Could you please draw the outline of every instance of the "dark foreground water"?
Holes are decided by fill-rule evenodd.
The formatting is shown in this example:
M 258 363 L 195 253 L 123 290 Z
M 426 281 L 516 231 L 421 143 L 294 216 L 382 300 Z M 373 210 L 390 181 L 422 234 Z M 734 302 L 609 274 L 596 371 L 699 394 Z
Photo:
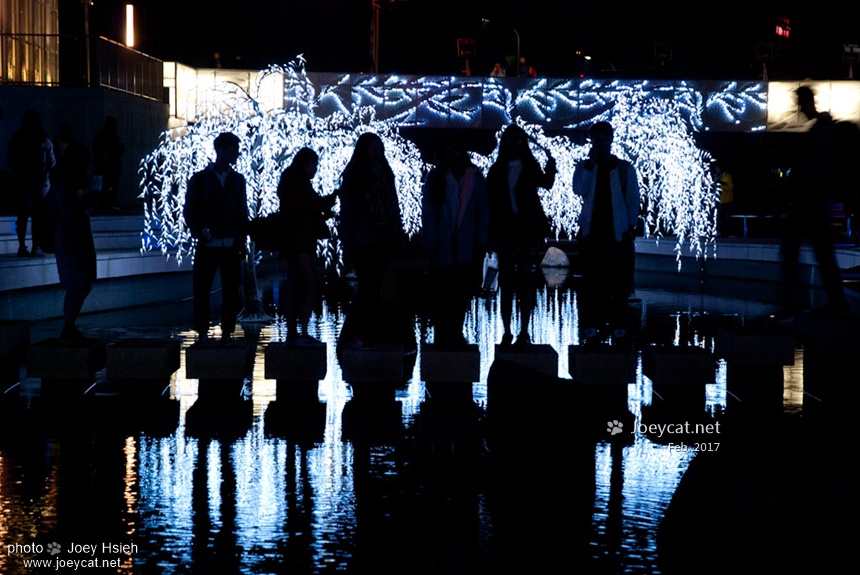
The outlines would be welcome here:
M 686 510 L 721 527 L 692 542 L 671 534 L 663 541 L 658 529 L 685 473 L 694 461 L 739 446 L 738 434 L 726 433 L 727 417 L 740 406 L 727 388 L 727 363 L 720 359 L 700 398 L 666 419 L 651 411 L 660 401 L 640 365 L 635 383 L 626 386 L 626 400 L 591 402 L 589 396 L 551 392 L 569 382 L 567 347 L 579 343 L 576 291 L 563 282 L 557 290 L 542 284 L 532 327 L 534 343 L 551 345 L 558 352 L 558 378 L 534 375 L 507 365 L 494 366 L 494 344 L 502 335 L 497 301 L 475 300 L 463 332 L 481 351 L 481 378 L 474 383 L 434 387 L 420 381 L 421 345 L 415 355 L 413 376 L 401 385 L 368 387 L 344 383 L 333 345 L 344 316 L 335 298 L 325 301 L 313 318 L 313 332 L 328 345 L 328 373 L 312 393 L 277 398 L 275 381 L 264 379 L 263 354 L 266 343 L 284 340 L 283 323 L 245 327 L 245 337 L 258 340 L 254 373 L 236 399 L 237 413 L 248 407 L 250 419 L 224 417 L 191 428 L 186 417 L 197 398 L 198 381 L 185 378 L 184 361 L 163 397 L 129 404 L 118 395 L 116 382 L 100 382 L 83 397 L 48 403 L 40 396 L 38 380 L 27 379 L 0 400 L 0 574 L 95 572 L 130 574 L 235 573 L 421 573 L 542 572 L 655 574 L 672 571 L 665 556 L 694 558 L 675 573 L 699 573 L 758 548 L 760 567 L 770 563 L 774 548 L 786 565 L 799 564 L 765 537 L 740 550 L 725 547 L 740 526 L 725 524 L 727 502 L 755 496 L 723 493 L 718 484 L 707 484 Z M 657 344 L 713 349 L 716 330 L 763 320 L 774 308 L 740 297 L 641 288 L 636 348 Z M 80 325 L 89 335 L 111 341 L 129 337 L 171 337 L 191 345 L 190 301 L 84 317 Z M 802 417 L 810 375 L 804 368 L 804 349 L 797 347 L 795 365 L 760 371 L 752 376 L 778 393 L 761 404 L 763 423 Z M 536 400 L 493 421 L 489 387 L 525 377 L 533 379 Z M 699 431 L 675 435 L 643 430 L 642 424 L 700 423 Z M 33 326 L 32 341 L 55 335 L 56 321 Z M 276 299 L 276 281 L 260 278 L 265 302 Z M 411 326 L 418 342 L 432 333 L 418 317 Z M 815 549 L 825 559 L 840 559 L 837 551 Z M 677 546 L 694 543 L 697 549 L 679 554 Z M 767 440 L 747 435 L 746 444 Z M 830 466 L 826 489 L 834 489 Z

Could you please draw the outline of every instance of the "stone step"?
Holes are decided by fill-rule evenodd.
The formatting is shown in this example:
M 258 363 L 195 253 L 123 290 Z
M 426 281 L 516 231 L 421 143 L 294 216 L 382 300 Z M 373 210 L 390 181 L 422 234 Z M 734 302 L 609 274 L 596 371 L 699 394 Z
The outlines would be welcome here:
M 167 380 L 180 368 L 180 360 L 181 342 L 177 340 L 167 340 L 136 338 L 119 341 L 108 345 L 106 349 L 106 360 L 105 373 L 107 381 L 142 380 L 162 381 Z
M 23 359 L 30 342 L 29 322 L 21 320 L 0 320 L 0 358 L 5 358 L 11 360 L 18 360 Z
M 713 353 L 698 347 L 650 346 L 642 349 L 642 360 L 643 374 L 650 378 L 655 385 L 665 386 L 680 385 L 690 385 L 694 386 L 715 383 L 716 375 L 716 359 Z
M 58 339 L 50 338 L 30 346 L 27 351 L 27 375 L 34 378 L 49 379 L 89 379 L 94 378 L 95 374 L 105 368 L 106 347 L 104 341 L 92 340 L 78 344 L 71 344 L 61 343 Z
M 327 346 L 323 343 L 307 346 L 300 346 L 288 344 L 284 342 L 273 342 L 268 345 L 264 351 L 265 373 L 265 379 L 274 379 L 280 382 L 301 381 L 310 381 L 317 382 L 327 376 Z
M 746 327 L 739 327 L 730 329 L 721 329 L 717 332 L 715 344 L 715 354 L 729 363 L 738 366 L 746 366 L 750 367 L 774 365 L 779 366 L 794 365 L 796 340 L 792 334 L 784 330 L 770 328 Z
M 218 339 L 195 343 L 185 350 L 186 377 L 190 379 L 207 380 L 242 380 L 252 374 L 256 348 L 256 343 L 252 341 L 238 340 L 223 344 Z
M 399 344 L 380 344 L 373 350 L 358 350 L 345 346 L 340 353 L 340 362 L 344 381 L 350 383 L 383 382 L 402 382 L 404 378 L 404 347 Z
M 634 352 L 607 345 L 594 346 L 572 345 L 568 347 L 569 361 L 569 373 L 575 382 L 587 384 L 600 384 L 625 386 L 636 382 L 638 355 Z M 626 386 L 624 392 L 626 397 Z
M 26 369 L 28 377 L 41 379 L 41 397 L 75 396 L 86 392 L 95 382 L 96 374 L 105 367 L 106 347 L 104 341 L 92 340 L 77 344 L 61 343 L 58 339 L 52 338 L 38 342 L 27 349 Z
M 506 361 L 551 377 L 556 377 L 558 374 L 558 354 L 552 346 L 547 344 L 537 344 L 523 347 L 496 345 L 495 350 L 495 359 Z
M 462 349 L 454 349 L 446 348 L 432 344 L 422 345 L 421 354 L 421 381 L 432 383 L 436 382 L 469 383 L 480 381 L 480 353 L 477 345 L 470 345 Z
M 144 225 L 144 216 L 140 213 L 135 215 L 95 215 L 90 217 L 90 222 L 97 251 L 113 249 L 139 249 L 141 245 L 140 235 Z M 16 217 L 10 215 L 0 216 L 0 256 L 6 255 L 17 256 L 18 244 L 16 229 Z M 31 222 L 28 222 L 26 241 L 28 247 L 32 247 L 31 234 Z
M 123 249 L 126 250 L 140 249 L 141 243 L 140 230 L 130 230 L 128 231 L 107 231 L 98 233 L 94 233 L 93 238 L 96 251 Z M 17 256 L 17 251 L 19 246 L 17 237 L 13 235 L 0 236 L 0 255 Z M 28 248 L 33 247 L 29 232 L 25 241 Z

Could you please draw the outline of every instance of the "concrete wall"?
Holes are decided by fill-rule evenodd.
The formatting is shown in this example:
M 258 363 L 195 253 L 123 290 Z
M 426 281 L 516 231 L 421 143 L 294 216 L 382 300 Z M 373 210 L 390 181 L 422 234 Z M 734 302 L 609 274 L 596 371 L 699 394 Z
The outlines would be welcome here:
M 167 128 L 168 112 L 167 104 L 107 89 L 12 86 L 0 86 L 0 169 L 7 170 L 6 155 L 9 140 L 19 126 L 23 112 L 30 107 L 40 112 L 45 130 L 52 136 L 56 134 L 62 121 L 69 121 L 76 137 L 91 148 L 93 136 L 102 125 L 106 116 L 112 115 L 117 118 L 120 136 L 127 149 L 122 159 L 123 172 L 121 176 L 118 204 L 125 206 L 140 206 L 137 172 L 141 159 L 157 146 L 160 134 Z M 0 195 L 6 193 L 0 189 Z

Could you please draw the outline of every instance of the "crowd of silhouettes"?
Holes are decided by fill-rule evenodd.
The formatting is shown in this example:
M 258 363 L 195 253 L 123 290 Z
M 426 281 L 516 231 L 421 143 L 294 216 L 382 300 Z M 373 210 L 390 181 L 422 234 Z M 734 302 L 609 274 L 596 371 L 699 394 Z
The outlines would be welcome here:
M 7 151 L 7 162 L 13 176 L 9 183 L 15 198 L 16 219 L 15 224 L 19 257 L 44 257 L 49 253 L 55 255 L 60 288 L 64 291 L 63 304 L 63 324 L 59 336 L 60 342 L 73 344 L 90 341 L 77 327 L 77 320 L 96 279 L 96 252 L 90 221 L 90 211 L 103 203 L 102 189 L 94 175 L 90 149 L 74 136 L 70 121 L 61 121 L 56 134 L 52 139 L 43 126 L 40 113 L 34 109 L 28 109 L 23 112 L 20 128 L 12 135 Z M 29 221 L 30 227 L 30 248 L 26 241 Z
M 547 150 L 542 150 L 522 127 L 514 123 L 502 129 L 494 159 L 485 178 L 461 140 L 450 135 L 437 147 L 434 165 L 423 181 L 421 232 L 413 243 L 404 230 L 395 174 L 387 159 L 383 140 L 374 132 L 361 133 L 335 190 L 323 195 L 313 187 L 320 159 L 315 149 L 301 147 L 281 175 L 277 190 L 283 227 L 276 247 L 285 270 L 279 304 L 287 324 L 287 342 L 299 345 L 319 344 L 307 326 L 322 289 L 317 251 L 320 240 L 335 236 L 341 244 L 344 269 L 354 276 L 355 288 L 340 335 L 339 346 L 367 351 L 392 338 L 387 284 L 394 261 L 420 254 L 429 263 L 426 302 L 435 345 L 459 348 L 468 344 L 463 332 L 465 313 L 481 285 L 482 264 L 489 253 L 497 255 L 502 327 L 501 346 L 531 346 L 529 329 L 536 298 L 535 270 L 552 233 L 538 190 L 554 187 L 557 162 Z M 8 147 L 7 160 L 14 177 L 18 257 L 55 253 L 61 288 L 65 291 L 61 340 L 73 343 L 87 340 L 75 325 L 96 278 L 96 255 L 89 216 L 93 206 L 115 202 L 120 158 L 124 151 L 111 116 L 93 139 L 93 153 L 74 136 L 70 122 L 62 122 L 54 139 L 49 137 L 36 110 L 27 110 Z M 614 128 L 608 121 L 599 121 L 589 126 L 589 155 L 575 164 L 570 189 L 582 204 L 576 241 L 580 274 L 580 325 L 584 341 L 623 340 L 628 337 L 627 304 L 634 292 L 635 238 L 639 222 L 641 201 L 638 175 L 632 163 L 613 154 Z M 243 260 L 247 255 L 249 217 L 245 178 L 233 167 L 240 155 L 241 139 L 228 131 L 214 138 L 215 159 L 188 180 L 183 215 L 195 245 L 193 264 L 193 325 L 201 342 L 210 339 L 210 294 L 216 274 L 221 274 L 221 342 L 231 341 L 240 311 Z M 847 312 L 849 308 L 835 256 L 828 213 L 837 186 L 832 117 L 816 109 L 813 90 L 803 86 L 796 91 L 798 107 L 812 125 L 795 157 L 781 253 L 787 293 L 798 278 L 800 245 L 810 242 L 818 259 L 827 300 L 824 311 Z M 731 181 L 715 161 L 711 173 L 719 200 L 719 230 L 723 234 L 732 196 Z M 32 222 L 31 249 L 26 244 L 27 222 Z M 789 312 L 795 302 L 788 294 L 784 302 Z M 542 166 L 534 151 L 546 156 Z

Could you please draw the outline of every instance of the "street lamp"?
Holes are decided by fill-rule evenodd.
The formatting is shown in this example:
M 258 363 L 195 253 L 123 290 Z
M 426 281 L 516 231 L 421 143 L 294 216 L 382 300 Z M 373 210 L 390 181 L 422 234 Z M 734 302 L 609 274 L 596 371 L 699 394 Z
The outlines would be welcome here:
M 90 33 L 90 23 L 89 6 L 93 4 L 92 0 L 80 0 L 83 7 L 84 29 L 85 61 L 86 84 L 89 88 L 91 84 L 92 67 L 91 62 Z
M 126 40 L 126 46 L 132 49 L 135 45 L 134 7 L 131 3 L 125 5 L 126 13 L 126 28 L 125 32 Z

